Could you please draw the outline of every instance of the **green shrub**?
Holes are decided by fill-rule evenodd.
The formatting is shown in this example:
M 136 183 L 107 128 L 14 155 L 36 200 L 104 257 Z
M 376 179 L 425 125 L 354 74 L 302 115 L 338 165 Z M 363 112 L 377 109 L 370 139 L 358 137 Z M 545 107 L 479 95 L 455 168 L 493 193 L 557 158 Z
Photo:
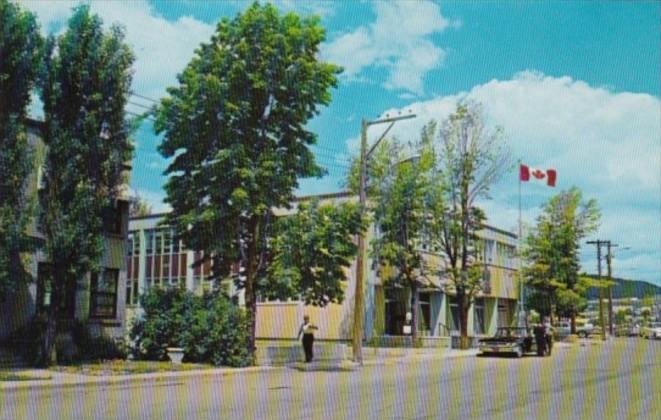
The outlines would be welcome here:
M 20 351 L 24 360 L 31 365 L 37 365 L 42 358 L 41 355 L 42 351 L 41 347 L 44 333 L 45 334 L 46 328 L 46 323 L 40 317 L 35 316 L 24 326 L 12 333 L 9 338 L 10 345 L 15 349 Z
M 179 288 L 150 288 L 140 299 L 142 314 L 134 322 L 131 328 L 130 337 L 132 343 L 132 353 L 136 359 L 155 360 L 163 361 L 168 360 L 166 347 L 181 347 L 180 337 L 185 325 L 184 319 L 194 303 L 195 299 L 193 294 Z
M 167 361 L 167 347 L 182 347 L 184 351 L 184 361 L 237 367 L 251 365 L 247 349 L 248 335 L 247 321 L 242 309 L 233 304 L 227 297 L 218 292 L 205 295 L 201 297 L 184 290 L 175 288 L 163 289 L 155 288 L 150 290 L 141 297 L 142 313 L 134 322 L 130 332 L 132 354 L 137 359 Z
M 203 308 L 199 308 L 188 317 L 186 328 L 181 338 L 186 361 L 193 362 L 204 362 L 219 365 L 238 367 L 251 365 L 252 361 L 247 350 L 248 336 L 248 328 L 247 319 L 242 309 L 238 307 L 220 293 L 208 294 L 201 298 Z
M 117 340 L 104 335 L 96 336 L 91 334 L 89 326 L 86 322 L 76 320 L 72 322 L 58 322 L 58 335 L 56 339 L 56 351 L 58 364 L 66 364 L 115 359 L 125 359 L 127 355 L 126 344 L 121 340 Z M 42 342 L 46 329 L 46 322 L 43 316 L 37 314 L 29 323 L 11 335 L 10 341 L 15 348 L 21 351 L 24 360 L 32 365 L 36 365 L 43 360 L 42 353 Z
M 127 358 L 127 350 L 126 345 L 123 340 L 109 337 L 105 335 L 96 336 L 91 334 L 89 326 L 86 322 L 75 321 L 71 331 L 72 338 L 77 350 L 71 362 L 87 362 L 104 360 L 123 359 Z M 60 352 L 58 350 L 58 362 L 62 363 L 59 359 Z

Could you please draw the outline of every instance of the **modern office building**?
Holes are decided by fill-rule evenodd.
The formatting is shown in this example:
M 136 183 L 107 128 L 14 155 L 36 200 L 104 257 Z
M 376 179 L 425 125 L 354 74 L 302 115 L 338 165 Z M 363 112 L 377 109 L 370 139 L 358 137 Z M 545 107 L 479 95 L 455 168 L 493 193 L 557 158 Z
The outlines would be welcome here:
M 138 297 L 145 289 L 156 286 L 181 285 L 199 294 L 213 287 L 210 264 L 193 267 L 192 263 L 202 255 L 185 249 L 182 243 L 174 238 L 172 230 L 162 224 L 164 214 L 130 219 L 129 227 L 129 244 L 127 258 L 128 273 L 125 296 L 130 319 L 138 305 Z M 494 333 L 497 327 L 514 324 L 519 294 L 517 274 L 516 235 L 487 225 L 479 234 L 484 266 L 484 286 L 469 311 L 468 327 L 471 335 L 485 335 Z M 260 300 L 258 304 L 256 334 L 259 340 L 295 339 L 303 314 L 308 314 L 319 329 L 316 335 L 319 339 L 336 340 L 349 340 L 351 336 L 355 283 L 355 261 L 346 272 L 346 280 L 342 282 L 345 294 L 342 304 L 330 304 L 323 308 L 308 306 L 298 300 L 278 301 Z M 407 312 L 411 311 L 410 290 L 401 288 L 391 287 L 381 279 L 381 273 L 370 258 L 366 258 L 366 283 L 365 338 L 402 335 Z M 458 306 L 447 279 L 432 275 L 419 290 L 418 327 L 421 336 L 446 338 L 459 331 Z M 288 210 L 276 210 L 276 216 L 283 216 L 296 211 L 297 203 L 310 199 L 317 199 L 324 203 L 338 203 L 357 199 L 346 192 L 298 198 Z M 443 265 L 443 257 L 420 244 L 430 265 Z M 236 291 L 229 282 L 221 286 L 242 301 L 241 291 Z M 367 234 L 367 243 L 376 232 L 371 228 Z

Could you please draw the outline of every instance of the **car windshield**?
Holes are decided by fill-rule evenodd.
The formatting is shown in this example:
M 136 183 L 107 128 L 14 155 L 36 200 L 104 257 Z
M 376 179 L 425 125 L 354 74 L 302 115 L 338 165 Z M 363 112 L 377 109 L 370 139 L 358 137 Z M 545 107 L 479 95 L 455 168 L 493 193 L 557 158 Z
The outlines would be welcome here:
M 496 337 L 500 338 L 511 337 L 519 337 L 526 336 L 526 329 L 524 328 L 499 328 L 496 333 Z
M 661 322 L 653 322 L 649 324 L 649 327 L 654 328 L 660 328 L 661 326 Z

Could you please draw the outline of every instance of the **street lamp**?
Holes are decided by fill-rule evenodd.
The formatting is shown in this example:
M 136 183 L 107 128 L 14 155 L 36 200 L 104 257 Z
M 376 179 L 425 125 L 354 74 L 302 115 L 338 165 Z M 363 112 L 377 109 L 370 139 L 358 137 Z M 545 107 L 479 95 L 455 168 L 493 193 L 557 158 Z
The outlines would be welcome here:
M 385 118 L 370 121 L 363 119 L 361 123 L 360 175 L 359 190 L 359 199 L 361 215 L 365 213 L 366 195 L 366 187 L 367 161 L 378 145 L 392 128 L 397 121 L 408 119 L 415 118 L 416 114 L 399 115 L 395 117 L 390 117 L 387 113 Z M 362 366 L 362 346 L 364 314 L 364 264 L 365 242 L 364 232 L 361 232 L 358 237 L 358 253 L 356 263 L 356 276 L 354 301 L 354 317 L 352 339 L 353 356 L 354 362 L 359 362 Z M 369 126 L 389 123 L 389 125 L 379 138 L 369 150 L 367 148 L 367 130 Z

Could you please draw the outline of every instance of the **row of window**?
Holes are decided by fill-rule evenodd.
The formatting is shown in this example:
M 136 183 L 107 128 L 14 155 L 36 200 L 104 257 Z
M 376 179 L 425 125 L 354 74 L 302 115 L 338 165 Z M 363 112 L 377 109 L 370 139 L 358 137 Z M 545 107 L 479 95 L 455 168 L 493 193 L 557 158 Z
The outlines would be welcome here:
M 119 269 L 104 268 L 99 272 L 90 273 L 90 297 L 89 318 L 115 318 L 117 314 L 117 298 L 119 275 Z M 47 263 L 39 263 L 38 267 L 37 282 L 37 308 L 39 312 L 46 313 L 51 304 L 52 288 L 52 265 Z M 70 318 L 74 317 L 75 311 L 75 305 L 76 283 L 73 281 L 64 286 L 63 295 L 61 300 L 59 309 L 61 316 Z
M 147 229 L 143 232 L 145 256 L 140 257 L 141 236 L 139 231 L 130 232 L 128 238 L 126 300 L 127 305 L 137 305 L 139 301 L 139 284 L 140 272 L 144 273 L 144 287 L 185 287 L 189 268 L 193 262 L 201 260 L 205 254 L 198 252 L 193 253 L 191 262 L 181 242 L 176 238 L 173 230 L 168 228 Z M 212 266 L 211 261 L 206 261 L 202 264 L 192 266 L 192 276 L 193 290 L 211 290 L 209 279 L 212 273 Z

